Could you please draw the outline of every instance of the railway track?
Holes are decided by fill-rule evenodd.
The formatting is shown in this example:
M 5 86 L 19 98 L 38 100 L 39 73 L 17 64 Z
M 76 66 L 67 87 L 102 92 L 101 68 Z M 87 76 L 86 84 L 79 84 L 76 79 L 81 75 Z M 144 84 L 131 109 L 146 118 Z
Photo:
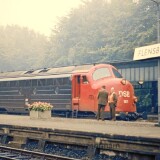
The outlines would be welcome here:
M 4 146 L 0 146 L 0 160 L 39 160 L 37 159 L 42 160 L 75 160 L 75 157 L 74 159 L 72 158 L 61 156 L 54 155 L 50 154 L 43 153 L 32 151 L 30 151 L 22 149 L 18 149 Z
M 79 120 L 68 120 L 64 119 L 60 120 L 55 119 L 49 123 L 41 121 L 34 121 L 38 127 L 32 124 L 33 122 L 24 117 L 24 119 L 17 117 L 16 119 L 16 123 L 19 123 L 20 119 L 24 125 L 27 120 L 31 122 L 26 126 L 19 126 L 10 124 L 10 117 L 8 117 L 9 121 L 9 125 L 3 124 L 0 125 L 0 143 L 2 147 L 0 147 L 0 153 L 0 159 L 27 159 L 33 159 L 35 154 L 36 159 L 80 159 L 87 160 L 85 159 L 94 160 L 134 160 L 132 159 L 141 160 L 143 159 L 148 160 L 160 160 L 160 144 L 159 129 L 150 123 L 142 123 L 109 122 L 85 121 L 81 121 L 80 125 Z M 13 151 L 1 150 L 4 146 L 15 148 L 20 148 Z M 85 127 L 90 128 L 91 132 L 85 131 Z M 7 119 L 1 117 L 1 123 L 3 122 L 3 118 L 5 119 L 5 123 L 7 123 Z M 75 125 L 83 128 L 76 130 Z M 61 125 L 62 129 L 57 127 L 56 124 Z M 15 117 L 12 117 L 13 121 L 15 121 Z M 7 154 L 12 156 L 7 158 Z M 40 129 L 41 125 L 46 127 L 41 128 Z M 73 130 L 70 130 L 69 127 L 72 127 Z M 87 125 L 85 126 L 81 125 L 83 124 Z M 98 130 L 94 128 L 96 126 Z M 45 158 L 47 154 L 48 158 Z M 68 128 L 65 126 L 69 126 Z

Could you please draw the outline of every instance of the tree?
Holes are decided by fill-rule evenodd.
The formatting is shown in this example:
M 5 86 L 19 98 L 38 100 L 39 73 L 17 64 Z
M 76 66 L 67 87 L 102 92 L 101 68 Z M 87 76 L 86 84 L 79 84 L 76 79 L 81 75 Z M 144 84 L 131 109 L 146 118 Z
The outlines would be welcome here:
M 1 55 L 0 64 L 0 69 L 1 71 L 22 70 L 27 70 L 33 68 L 37 69 L 35 68 L 43 67 L 44 65 L 44 57 L 47 47 L 47 38 L 44 36 L 34 32 L 25 27 L 20 27 L 16 25 L 12 26 L 0 27 L 0 57 Z
M 57 26 L 53 28 L 51 39 L 50 47 L 47 54 L 46 58 L 46 62 L 50 65 L 62 65 L 77 64 L 97 62 L 104 62 L 117 60 L 121 61 L 125 59 L 130 60 L 133 58 L 134 48 L 150 44 L 155 43 L 156 39 L 156 16 L 154 8 L 155 6 L 150 1 L 142 0 L 139 4 L 135 5 L 131 0 L 112 0 L 110 4 L 105 0 L 93 0 L 91 1 L 87 0 L 83 0 L 83 5 L 79 6 L 79 8 L 72 10 L 69 14 L 64 17 L 61 17 Z

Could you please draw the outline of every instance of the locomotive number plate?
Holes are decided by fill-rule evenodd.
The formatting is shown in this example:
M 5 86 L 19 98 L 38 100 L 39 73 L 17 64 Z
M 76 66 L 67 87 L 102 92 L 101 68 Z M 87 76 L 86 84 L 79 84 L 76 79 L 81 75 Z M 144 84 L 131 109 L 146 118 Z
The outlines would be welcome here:
M 124 103 L 128 103 L 128 100 L 124 100 Z

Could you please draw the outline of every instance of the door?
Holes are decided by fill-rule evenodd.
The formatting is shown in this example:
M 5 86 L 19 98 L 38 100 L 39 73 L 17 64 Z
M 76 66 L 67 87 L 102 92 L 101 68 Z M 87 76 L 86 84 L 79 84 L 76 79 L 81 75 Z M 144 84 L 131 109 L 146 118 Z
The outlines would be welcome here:
M 81 76 L 79 75 L 75 75 L 74 77 L 73 75 L 72 84 L 72 110 L 79 110 L 79 106 L 80 94 L 81 90 L 80 89 Z
M 93 113 L 94 109 L 94 101 L 95 99 L 94 94 L 94 90 L 91 88 L 91 84 L 88 80 L 88 79 L 86 75 L 81 75 L 81 90 L 80 88 L 81 92 L 80 105 L 79 110 L 84 111 L 90 112 L 91 110 Z

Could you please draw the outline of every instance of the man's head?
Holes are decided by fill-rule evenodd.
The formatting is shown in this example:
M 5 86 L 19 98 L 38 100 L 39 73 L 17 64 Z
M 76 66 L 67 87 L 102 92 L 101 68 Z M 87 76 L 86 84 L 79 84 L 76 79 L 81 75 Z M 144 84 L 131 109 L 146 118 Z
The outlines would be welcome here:
M 106 89 L 106 85 L 105 87 L 103 84 L 102 89 Z
M 114 91 L 114 87 L 111 87 L 111 93 L 115 92 Z

